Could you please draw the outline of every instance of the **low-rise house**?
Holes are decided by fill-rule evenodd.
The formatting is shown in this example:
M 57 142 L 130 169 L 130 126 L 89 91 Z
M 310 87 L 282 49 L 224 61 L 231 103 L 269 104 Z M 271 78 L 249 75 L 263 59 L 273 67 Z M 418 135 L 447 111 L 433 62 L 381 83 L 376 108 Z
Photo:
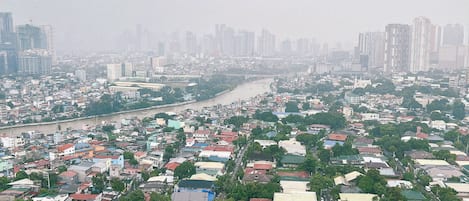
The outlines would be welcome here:
M 340 197 L 339 201 L 372 201 L 378 198 L 378 195 L 374 194 L 360 193 L 339 193 L 339 197 Z
M 304 145 L 303 145 L 294 138 L 290 138 L 290 140 L 285 140 L 279 141 L 279 147 L 283 148 L 285 149 L 287 154 L 297 155 L 304 156 L 306 155 L 306 149 Z
M 277 191 L 274 195 L 273 201 L 317 201 L 316 193 L 314 192 L 304 192 L 286 193 L 277 193 Z
M 190 180 L 184 179 L 186 180 L 182 180 L 175 186 L 174 191 L 177 192 L 195 191 L 199 191 L 214 192 L 214 183 L 213 181 L 197 180 Z
M 215 194 L 211 192 L 196 192 L 187 191 L 183 192 L 174 192 L 171 197 L 171 200 L 174 201 L 213 201 L 215 198 Z
M 102 199 L 102 194 L 71 194 L 70 197 L 72 200 L 73 201 L 101 201 Z
M 212 176 L 221 175 L 223 174 L 224 164 L 225 163 L 215 162 L 197 162 L 193 165 L 196 167 L 196 173 L 205 173 Z
M 290 193 L 301 192 L 305 192 L 309 190 L 308 185 L 309 181 L 291 181 L 281 180 L 280 183 L 281 188 L 283 193 Z
M 282 163 L 284 167 L 290 167 L 294 168 L 297 167 L 303 163 L 306 159 L 304 156 L 298 155 L 287 154 L 283 156 L 281 162 Z
M 68 171 L 63 172 L 60 174 L 59 175 L 59 180 L 61 183 L 70 184 L 77 184 L 79 182 L 78 179 L 78 173 L 72 170 L 68 170 Z
M 155 192 L 163 192 L 174 185 L 174 177 L 172 176 L 156 176 L 150 178 L 144 183 L 139 186 L 139 189 L 143 191 L 144 192 L 150 192 L 148 193 Z

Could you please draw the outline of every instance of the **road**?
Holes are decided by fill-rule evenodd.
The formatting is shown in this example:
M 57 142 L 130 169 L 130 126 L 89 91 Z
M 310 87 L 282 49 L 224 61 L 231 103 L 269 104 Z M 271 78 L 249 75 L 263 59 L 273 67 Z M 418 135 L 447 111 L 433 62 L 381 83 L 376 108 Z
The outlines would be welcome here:
M 243 164 L 242 165 L 242 160 L 245 153 L 250 144 L 250 141 L 248 141 L 248 143 L 244 146 L 241 148 L 236 157 L 235 162 L 235 167 L 232 174 L 231 181 L 232 182 L 234 181 L 237 175 L 239 168 L 242 168 Z

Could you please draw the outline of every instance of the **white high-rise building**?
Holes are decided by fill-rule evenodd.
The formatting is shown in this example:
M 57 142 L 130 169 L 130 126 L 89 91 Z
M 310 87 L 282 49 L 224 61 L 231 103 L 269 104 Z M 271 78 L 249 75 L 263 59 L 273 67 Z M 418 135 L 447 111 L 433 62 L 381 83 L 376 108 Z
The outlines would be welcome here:
M 359 43 L 358 48 L 360 55 L 364 55 L 368 57 L 368 67 L 375 68 L 382 68 L 384 64 L 384 57 L 385 33 L 383 32 L 367 32 L 365 33 L 360 33 L 359 36 Z
M 410 71 L 413 72 L 428 71 L 430 67 L 430 56 L 432 44 L 432 33 L 434 30 L 433 26 L 428 18 L 422 17 L 418 17 L 414 19 L 412 27 L 411 47 L 410 64 Z
M 107 64 L 107 78 L 109 82 L 115 81 L 122 77 L 122 65 L 120 64 Z
M 275 35 L 272 34 L 268 31 L 264 29 L 264 31 L 263 29 L 260 36 L 258 39 L 258 54 L 261 56 L 273 56 L 275 53 L 275 44 L 276 40 Z
M 403 24 L 389 24 L 386 26 L 385 37 L 384 72 L 401 72 L 409 70 L 409 65 L 410 31 L 410 26 Z
M 54 30 L 52 26 L 50 25 L 42 25 L 41 28 L 45 36 L 47 45 L 47 50 L 51 56 L 52 58 L 52 64 L 54 64 L 54 66 L 57 62 L 56 53 L 54 42 Z

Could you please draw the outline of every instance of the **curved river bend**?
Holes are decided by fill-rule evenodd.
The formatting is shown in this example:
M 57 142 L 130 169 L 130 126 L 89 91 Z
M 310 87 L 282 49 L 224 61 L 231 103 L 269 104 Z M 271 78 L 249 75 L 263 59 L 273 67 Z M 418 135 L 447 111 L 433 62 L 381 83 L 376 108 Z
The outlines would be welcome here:
M 93 117 L 73 119 L 56 122 L 39 123 L 33 124 L 19 125 L 8 127 L 0 128 L 0 133 L 9 136 L 15 136 L 19 135 L 23 132 L 34 131 L 39 131 L 45 133 L 52 133 L 56 131 L 59 124 L 62 129 L 70 128 L 79 129 L 84 125 L 88 124 L 90 125 L 94 125 L 98 122 L 105 121 L 119 121 L 124 118 L 136 117 L 141 118 L 163 112 L 179 112 L 188 109 L 198 110 L 202 108 L 219 104 L 225 105 L 240 100 L 245 100 L 255 96 L 266 92 L 270 92 L 270 85 L 274 79 L 263 79 L 242 84 L 236 87 L 235 89 L 208 100 L 207 100 L 179 105 L 154 108 L 141 109 L 136 111 L 126 111 L 99 117 Z

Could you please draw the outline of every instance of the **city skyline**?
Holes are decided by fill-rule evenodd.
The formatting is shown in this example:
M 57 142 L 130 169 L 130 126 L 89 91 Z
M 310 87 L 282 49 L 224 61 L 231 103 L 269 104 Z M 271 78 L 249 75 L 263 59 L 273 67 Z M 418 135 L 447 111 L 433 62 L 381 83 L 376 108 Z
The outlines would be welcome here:
M 198 35 L 208 33 L 213 33 L 213 24 L 226 24 L 230 26 L 259 33 L 263 28 L 276 35 L 278 44 L 284 39 L 313 38 L 332 47 L 341 42 L 344 47 L 350 49 L 356 45 L 356 35 L 361 32 L 383 31 L 386 24 L 394 23 L 411 24 L 414 17 L 423 16 L 428 18 L 435 24 L 443 25 L 450 24 L 461 24 L 467 28 L 469 24 L 469 15 L 464 8 L 469 8 L 469 1 L 454 1 L 450 4 L 439 1 L 413 1 L 402 7 L 398 2 L 377 2 L 366 0 L 350 2 L 333 2 L 299 1 L 294 4 L 278 2 L 255 1 L 251 2 L 217 2 L 208 0 L 195 2 L 169 1 L 147 1 L 129 4 L 124 1 L 106 1 L 94 2 L 73 1 L 65 3 L 60 1 L 51 0 L 43 1 L 18 1 L 4 0 L 2 12 L 12 12 L 15 20 L 15 25 L 28 23 L 32 20 L 32 24 L 51 24 L 55 29 L 58 52 L 109 50 L 115 49 L 117 40 L 121 34 L 129 30 L 133 31 L 137 25 L 153 33 L 156 38 L 163 38 L 164 33 L 192 31 Z M 395 9 L 399 9 L 399 15 L 395 14 Z M 179 8 L 174 12 L 173 6 Z M 338 15 L 331 15 L 332 11 Z

